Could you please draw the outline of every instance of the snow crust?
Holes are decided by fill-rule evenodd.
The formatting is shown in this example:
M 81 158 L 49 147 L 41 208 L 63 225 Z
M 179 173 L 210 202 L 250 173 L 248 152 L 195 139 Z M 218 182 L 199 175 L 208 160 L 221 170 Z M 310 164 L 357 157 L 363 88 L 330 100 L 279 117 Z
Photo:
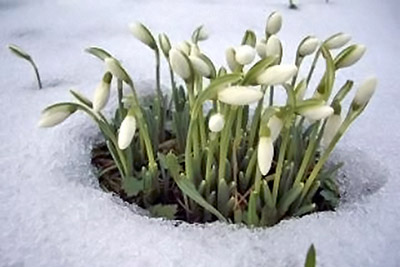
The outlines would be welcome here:
M 318 266 L 398 266 L 400 243 L 399 164 L 400 160 L 399 107 L 399 38 L 400 20 L 398 15 L 399 5 L 396 0 L 378 1 L 368 0 L 332 0 L 328 5 L 321 0 L 301 1 L 299 12 L 287 9 L 285 1 L 208 0 L 204 1 L 150 0 L 79 1 L 75 0 L 1 0 L 0 5 L 0 120 L 0 266 L 16 267 L 29 266 L 302 266 L 307 249 L 312 242 L 316 245 Z M 152 52 L 130 36 L 127 24 L 134 21 L 142 21 L 155 32 L 167 32 L 173 42 L 188 39 L 193 29 L 204 22 L 212 37 L 201 46 L 205 52 L 218 63 L 223 64 L 225 47 L 239 44 L 245 30 L 250 27 L 262 35 L 267 15 L 274 10 L 280 10 L 284 16 L 284 25 L 280 37 L 286 50 L 292 53 L 283 62 L 292 63 L 297 43 L 307 34 L 313 34 L 322 39 L 338 31 L 345 31 L 369 48 L 365 56 L 354 68 L 339 72 L 337 88 L 349 77 L 357 81 L 375 72 L 379 80 L 379 88 L 365 113 L 356 122 L 341 142 L 333 160 L 345 161 L 341 182 L 345 196 L 338 212 L 324 212 L 282 222 L 273 228 L 263 229 L 251 229 L 217 223 L 201 226 L 182 224 L 176 228 L 171 222 L 144 217 L 134 205 L 129 206 L 99 189 L 90 162 L 90 147 L 99 140 L 99 134 L 94 124 L 85 115 L 75 115 L 57 128 L 43 130 L 36 127 L 40 111 L 46 106 L 57 101 L 69 100 L 68 89 L 73 86 L 91 98 L 104 69 L 99 61 L 85 54 L 82 50 L 90 45 L 97 45 L 107 49 L 123 62 L 143 93 L 148 89 L 146 80 L 152 80 L 154 75 Z M 38 92 L 30 66 L 13 56 L 4 47 L 9 43 L 15 43 L 26 49 L 35 59 L 41 72 L 45 88 Z M 167 86 L 169 82 L 166 72 L 162 75 Z

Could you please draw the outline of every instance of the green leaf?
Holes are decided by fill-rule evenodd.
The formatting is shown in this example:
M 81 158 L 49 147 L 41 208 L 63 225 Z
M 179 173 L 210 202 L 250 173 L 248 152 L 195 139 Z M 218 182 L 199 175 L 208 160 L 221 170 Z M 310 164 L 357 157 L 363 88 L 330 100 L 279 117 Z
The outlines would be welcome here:
M 289 208 L 290 206 L 297 198 L 301 193 L 304 187 L 304 183 L 300 183 L 290 189 L 282 198 L 279 202 L 278 205 L 278 210 L 280 215 L 284 215 Z
M 257 214 L 257 201 L 259 197 L 259 193 L 255 191 L 252 191 L 250 197 L 249 203 L 248 205 L 247 222 L 249 225 L 258 226 L 259 222 L 259 218 Z
M 199 193 L 196 189 L 194 184 L 183 175 L 179 174 L 182 170 L 181 166 L 179 165 L 177 157 L 174 154 L 170 153 L 166 157 L 166 164 L 171 175 L 181 190 L 185 194 L 198 204 L 208 211 L 216 216 L 220 220 L 224 222 L 228 222 L 227 221 L 224 216 L 216 209 L 207 202 Z
M 272 66 L 276 62 L 277 58 L 274 56 L 269 56 L 259 61 L 253 66 L 252 66 L 246 74 L 242 82 L 243 85 L 258 85 L 257 80 L 258 76 L 265 71 L 268 67 Z
M 160 204 L 156 204 L 158 205 L 151 206 L 150 205 L 149 210 L 152 216 L 155 217 L 159 217 L 163 218 L 170 219 L 170 220 L 175 219 L 175 215 L 177 212 L 177 206 L 176 204 L 166 205 Z
M 334 83 L 335 77 L 335 64 L 333 60 L 332 56 L 328 49 L 323 45 L 321 49 L 322 54 L 326 61 L 326 68 L 325 73 L 319 84 L 317 88 L 318 93 L 321 95 L 323 100 L 326 101 L 328 100 L 331 94 Z
M 101 60 L 103 60 L 103 62 L 105 58 L 112 57 L 112 55 L 105 50 L 101 48 L 92 46 L 92 47 L 87 48 L 84 50 L 88 53 L 93 55 Z
M 315 267 L 316 265 L 316 253 L 313 243 L 308 250 L 304 267 Z
M 133 177 L 125 177 L 122 182 L 122 188 L 127 195 L 129 197 L 133 196 L 137 196 L 139 193 L 143 191 L 144 187 L 144 182 L 143 180 L 139 180 Z

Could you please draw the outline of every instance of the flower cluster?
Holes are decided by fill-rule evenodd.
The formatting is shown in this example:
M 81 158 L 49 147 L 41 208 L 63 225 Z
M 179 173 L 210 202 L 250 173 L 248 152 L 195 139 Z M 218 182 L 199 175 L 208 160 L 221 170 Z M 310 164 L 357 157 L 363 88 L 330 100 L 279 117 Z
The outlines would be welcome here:
M 104 136 L 113 163 L 111 167 L 100 166 L 105 189 L 119 193 L 125 200 L 135 202 L 148 209 L 156 216 L 183 219 L 193 222 L 204 222 L 216 220 L 259 226 L 273 225 L 288 216 L 301 216 L 319 208 L 316 196 L 325 199 L 325 204 L 333 208 L 337 203 L 338 193 L 334 180 L 334 170 L 325 170 L 324 165 L 335 146 L 354 120 L 363 112 L 376 88 L 376 78 L 369 78 L 360 86 L 345 116 L 341 105 L 353 86 L 353 81 L 348 81 L 334 94 L 335 78 L 339 70 L 354 65 L 365 53 L 365 46 L 356 44 L 343 48 L 351 39 L 349 35 L 342 33 L 336 34 L 323 41 L 314 36 L 306 36 L 298 46 L 294 63 L 282 63 L 283 47 L 278 35 L 282 25 L 282 17 L 278 11 L 268 17 L 263 38 L 258 38 L 253 30 L 246 31 L 240 44 L 227 48 L 225 52 L 227 67 L 217 68 L 208 56 L 201 50 L 200 42 L 207 40 L 208 34 L 203 26 L 198 27 L 192 34 L 191 40 L 172 45 L 165 32 L 155 38 L 147 27 L 140 23 L 131 24 L 129 28 L 134 36 L 154 52 L 156 61 L 156 93 L 150 103 L 140 104 L 133 80 L 121 63 L 105 50 L 93 46 L 86 50 L 103 61 L 106 71 L 91 100 L 74 91 L 70 91 L 78 101 L 58 103 L 43 110 L 39 125 L 43 127 L 50 127 L 60 123 L 78 110 L 85 112 L 95 120 Z M 169 99 L 160 89 L 160 59 L 163 54 L 170 69 L 172 95 Z M 109 100 L 113 77 L 115 78 L 118 96 L 118 107 L 112 122 L 101 112 Z M 325 61 L 325 73 L 317 81 L 317 86 L 313 89 L 310 84 L 317 62 L 321 59 Z M 274 94 L 274 90 L 284 90 L 287 96 L 285 104 L 277 104 Z M 313 55 L 313 60 L 305 78 L 299 78 L 305 61 Z M 132 93 L 123 95 L 123 86 L 129 87 Z M 311 89 L 312 97 L 306 97 L 306 89 Z M 184 86 L 178 86 L 177 78 L 181 80 Z

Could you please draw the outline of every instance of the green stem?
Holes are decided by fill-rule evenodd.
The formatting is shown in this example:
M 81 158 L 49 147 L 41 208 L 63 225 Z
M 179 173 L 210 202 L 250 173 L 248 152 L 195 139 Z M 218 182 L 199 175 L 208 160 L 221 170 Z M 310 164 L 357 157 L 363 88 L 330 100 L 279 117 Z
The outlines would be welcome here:
M 207 194 L 209 194 L 211 190 L 210 189 L 210 188 L 212 184 L 211 177 L 212 179 L 212 165 L 214 161 L 214 154 L 215 148 L 218 143 L 218 133 L 210 133 L 209 145 L 207 154 L 206 169 L 205 179 L 207 184 Z
M 274 86 L 271 86 L 270 89 L 269 102 L 269 106 L 273 106 L 274 102 Z
M 306 84 L 308 85 L 310 81 L 316 66 L 318 60 L 321 53 L 321 49 L 319 49 L 315 55 L 307 77 Z
M 234 121 L 237 107 L 233 106 L 226 106 L 226 109 L 227 119 L 225 123 L 224 129 L 222 130 L 220 146 L 219 168 L 219 180 L 224 179 L 225 179 L 225 172 L 226 166 L 225 162 L 227 157 L 231 136 L 232 128 L 231 130 Z
M 39 89 L 42 89 L 42 84 L 38 69 L 36 65 L 33 60 L 28 61 L 30 62 L 34 70 L 35 74 L 38 84 Z

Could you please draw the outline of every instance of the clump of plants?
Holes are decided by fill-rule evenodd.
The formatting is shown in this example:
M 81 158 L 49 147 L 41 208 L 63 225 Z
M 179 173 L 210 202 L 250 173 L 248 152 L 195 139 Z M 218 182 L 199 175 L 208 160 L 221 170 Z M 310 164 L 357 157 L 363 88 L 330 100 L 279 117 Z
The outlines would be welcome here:
M 104 137 L 104 144 L 94 147 L 92 162 L 97 167 L 100 184 L 104 190 L 116 193 L 123 199 L 149 210 L 152 215 L 198 223 L 219 221 L 256 226 L 271 226 L 286 218 L 300 216 L 322 209 L 334 209 L 338 203 L 339 195 L 335 180 L 335 173 L 340 164 L 329 168 L 324 167 L 335 146 L 355 119 L 364 111 L 376 87 L 376 78 L 369 78 L 360 85 L 350 105 L 346 108 L 342 103 L 353 87 L 353 81 L 349 80 L 337 90 L 333 90 L 336 76 L 341 69 L 352 66 L 361 58 L 365 51 L 364 45 L 353 44 L 341 49 L 351 40 L 348 34 L 338 33 L 321 42 L 315 36 L 308 36 L 301 41 L 297 49 L 294 64 L 282 64 L 283 48 L 277 34 L 282 26 L 282 17 L 277 11 L 268 17 L 264 36 L 258 40 L 253 30 L 247 30 L 238 46 L 228 48 L 225 53 L 228 67 L 216 67 L 210 58 L 201 50 L 200 43 L 209 37 L 202 25 L 194 31 L 190 40 L 172 46 L 166 34 L 160 34 L 157 41 L 148 28 L 139 22 L 129 27 L 134 36 L 154 52 L 156 65 L 155 72 L 155 95 L 148 99 L 140 99 L 132 78 L 119 60 L 103 49 L 96 47 L 89 47 L 86 51 L 102 60 L 106 70 L 94 93 L 93 101 L 75 91 L 71 91 L 76 102 L 61 102 L 47 107 L 42 113 L 38 126 L 49 127 L 59 124 L 76 112 L 81 111 L 87 114 L 95 121 Z M 171 94 L 161 91 L 160 64 L 162 55 L 166 59 L 170 72 Z M 111 87 L 116 87 L 117 94 L 115 115 L 109 119 L 102 111 L 109 100 Z M 322 77 L 316 77 L 317 85 L 314 89 L 310 84 L 318 60 L 325 61 L 325 70 Z M 305 78 L 299 78 L 299 70 L 313 54 L 311 66 Z M 278 104 L 275 90 L 282 90 L 287 94 L 284 104 Z

